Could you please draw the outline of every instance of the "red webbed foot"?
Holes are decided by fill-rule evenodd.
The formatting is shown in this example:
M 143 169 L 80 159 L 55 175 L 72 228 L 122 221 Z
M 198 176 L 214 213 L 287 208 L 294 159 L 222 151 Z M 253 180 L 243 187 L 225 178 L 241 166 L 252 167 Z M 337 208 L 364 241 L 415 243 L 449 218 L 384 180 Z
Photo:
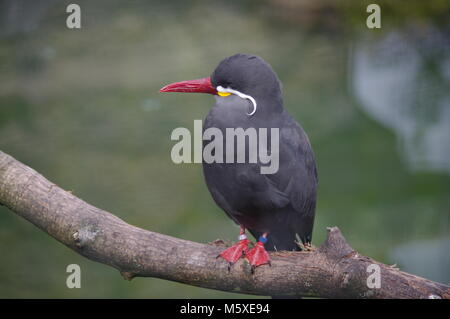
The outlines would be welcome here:
M 246 253 L 246 257 L 252 267 L 252 271 L 257 267 L 261 265 L 268 264 L 270 265 L 270 258 L 267 252 L 264 247 L 264 243 L 267 242 L 267 238 L 263 236 L 261 236 L 255 246 Z
M 248 249 L 248 246 L 250 242 L 247 238 L 246 238 L 239 240 L 236 244 L 228 248 L 218 255 L 217 257 L 221 257 L 228 261 L 231 265 L 235 263 L 240 257 L 247 253 Z

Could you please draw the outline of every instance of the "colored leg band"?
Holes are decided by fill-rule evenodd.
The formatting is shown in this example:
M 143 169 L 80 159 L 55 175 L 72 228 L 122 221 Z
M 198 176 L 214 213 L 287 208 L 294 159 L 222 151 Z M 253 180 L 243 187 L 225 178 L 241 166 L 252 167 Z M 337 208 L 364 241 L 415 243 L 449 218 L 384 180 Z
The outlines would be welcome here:
M 267 242 L 267 238 L 263 236 L 260 236 L 258 240 L 264 244 Z
M 244 234 L 240 234 L 242 235 L 239 235 L 238 239 L 241 240 L 247 239 L 247 236 Z

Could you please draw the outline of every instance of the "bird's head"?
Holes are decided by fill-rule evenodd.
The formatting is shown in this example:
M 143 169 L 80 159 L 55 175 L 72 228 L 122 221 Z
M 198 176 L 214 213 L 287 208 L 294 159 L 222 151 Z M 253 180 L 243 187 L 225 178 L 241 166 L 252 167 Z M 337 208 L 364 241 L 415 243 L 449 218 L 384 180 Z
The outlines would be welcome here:
M 244 54 L 236 54 L 221 61 L 210 77 L 173 83 L 165 86 L 159 92 L 177 92 L 200 93 L 206 93 L 215 95 L 225 98 L 233 94 L 251 101 L 253 105 L 253 111 L 248 114 L 253 116 L 259 104 L 281 106 L 282 102 L 281 87 L 280 81 L 270 65 L 261 58 L 257 56 Z

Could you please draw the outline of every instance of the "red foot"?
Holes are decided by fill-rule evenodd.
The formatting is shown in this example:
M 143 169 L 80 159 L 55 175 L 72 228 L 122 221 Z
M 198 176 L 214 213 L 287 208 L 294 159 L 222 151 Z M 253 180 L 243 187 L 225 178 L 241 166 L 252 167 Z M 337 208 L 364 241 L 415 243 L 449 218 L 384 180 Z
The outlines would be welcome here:
M 253 268 L 255 268 L 261 265 L 268 264 L 270 265 L 270 258 L 267 252 L 264 247 L 264 245 L 262 242 L 258 241 L 254 247 L 246 253 L 246 257 L 249 262 Z
M 244 239 L 239 241 L 234 245 L 233 246 L 228 248 L 221 253 L 218 257 L 222 257 L 223 258 L 232 264 L 234 264 L 242 255 L 246 254 L 248 250 L 249 241 L 248 239 Z

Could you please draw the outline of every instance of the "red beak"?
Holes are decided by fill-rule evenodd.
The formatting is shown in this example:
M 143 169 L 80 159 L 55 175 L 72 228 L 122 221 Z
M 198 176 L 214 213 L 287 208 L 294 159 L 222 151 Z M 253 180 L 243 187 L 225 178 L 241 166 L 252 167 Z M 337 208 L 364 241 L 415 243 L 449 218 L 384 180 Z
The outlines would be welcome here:
M 160 89 L 160 92 L 178 92 L 199 93 L 206 93 L 210 94 L 217 95 L 217 90 L 212 86 L 210 78 L 208 77 L 204 78 L 172 83 L 167 85 Z

